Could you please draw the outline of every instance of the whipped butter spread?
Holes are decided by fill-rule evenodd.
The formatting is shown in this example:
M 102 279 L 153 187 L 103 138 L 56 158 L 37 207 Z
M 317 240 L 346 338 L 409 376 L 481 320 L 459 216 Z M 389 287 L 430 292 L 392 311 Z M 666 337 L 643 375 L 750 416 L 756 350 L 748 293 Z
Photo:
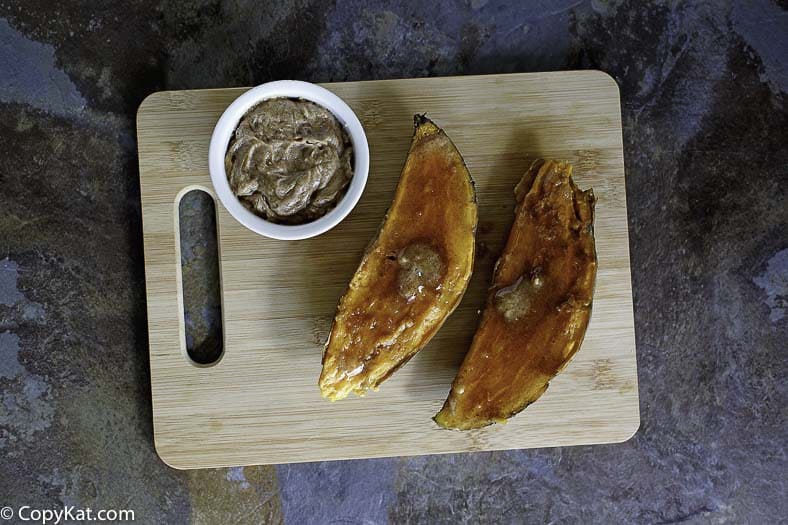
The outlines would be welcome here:
M 327 109 L 308 100 L 287 98 L 274 98 L 263 101 L 249 110 L 240 121 L 231 139 L 225 158 L 225 167 L 231 190 L 247 208 L 270 222 L 295 225 L 313 221 L 332 210 L 345 193 L 353 174 L 352 162 L 353 150 L 348 134 L 334 115 Z

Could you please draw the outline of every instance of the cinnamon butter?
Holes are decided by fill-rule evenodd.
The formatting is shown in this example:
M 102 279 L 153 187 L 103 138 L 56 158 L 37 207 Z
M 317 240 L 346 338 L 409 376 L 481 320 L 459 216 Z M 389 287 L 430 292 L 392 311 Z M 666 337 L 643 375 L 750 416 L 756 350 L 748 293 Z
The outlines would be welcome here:
M 311 101 L 289 98 L 272 98 L 259 103 L 248 111 L 240 121 L 230 141 L 225 158 L 225 166 L 231 190 L 247 208 L 270 222 L 293 225 L 310 222 L 321 217 L 333 209 L 345 193 L 353 174 L 352 164 L 353 148 L 347 133 L 335 116 L 327 109 Z

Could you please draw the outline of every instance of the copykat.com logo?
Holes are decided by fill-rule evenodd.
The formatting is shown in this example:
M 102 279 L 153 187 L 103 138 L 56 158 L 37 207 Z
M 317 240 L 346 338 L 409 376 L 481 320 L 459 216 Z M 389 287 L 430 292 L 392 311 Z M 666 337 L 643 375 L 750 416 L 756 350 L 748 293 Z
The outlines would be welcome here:
M 0 508 L 0 519 L 7 521 L 12 519 L 16 522 L 27 522 L 45 525 L 56 525 L 63 523 L 75 521 L 82 522 L 135 522 L 135 512 L 130 509 L 104 509 L 78 508 L 74 506 L 66 506 L 54 509 L 39 509 L 24 505 L 17 509 L 7 506 Z

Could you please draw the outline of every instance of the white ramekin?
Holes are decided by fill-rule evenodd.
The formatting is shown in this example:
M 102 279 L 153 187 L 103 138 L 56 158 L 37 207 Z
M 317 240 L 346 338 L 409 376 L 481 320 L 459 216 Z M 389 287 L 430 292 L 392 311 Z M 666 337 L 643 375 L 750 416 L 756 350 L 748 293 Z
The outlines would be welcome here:
M 367 139 L 361 123 L 349 106 L 336 95 L 324 88 L 307 82 L 284 80 L 266 83 L 251 89 L 240 96 L 226 108 L 214 128 L 209 147 L 209 169 L 214 189 L 222 204 L 233 217 L 250 230 L 269 238 L 285 240 L 298 240 L 317 236 L 333 228 L 349 214 L 360 199 L 367 181 L 369 166 L 369 151 Z M 258 216 L 245 207 L 230 189 L 225 169 L 225 155 L 232 135 L 241 119 L 248 110 L 263 100 L 278 97 L 300 98 L 314 102 L 328 109 L 344 126 L 352 143 L 354 158 L 354 173 L 346 192 L 335 208 L 325 215 L 309 223 L 298 225 L 285 225 L 272 223 Z

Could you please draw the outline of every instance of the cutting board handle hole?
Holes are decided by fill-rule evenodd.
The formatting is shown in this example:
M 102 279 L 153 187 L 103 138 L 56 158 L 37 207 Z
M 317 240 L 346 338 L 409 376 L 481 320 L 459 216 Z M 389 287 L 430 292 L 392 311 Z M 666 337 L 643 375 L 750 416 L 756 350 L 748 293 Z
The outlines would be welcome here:
M 221 292 L 220 266 L 217 237 L 216 205 L 213 196 L 202 188 L 188 188 L 181 192 L 176 202 L 180 266 L 179 293 L 186 354 L 193 365 L 202 367 L 215 365 L 223 355 L 223 322 Z

